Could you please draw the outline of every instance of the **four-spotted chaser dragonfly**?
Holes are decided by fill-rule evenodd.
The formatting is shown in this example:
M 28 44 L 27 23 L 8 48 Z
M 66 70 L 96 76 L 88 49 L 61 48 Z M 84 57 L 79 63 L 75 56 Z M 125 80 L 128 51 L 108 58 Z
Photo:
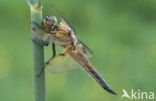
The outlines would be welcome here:
M 103 88 L 109 92 L 116 95 L 116 94 L 106 83 L 99 75 L 95 70 L 92 65 L 89 61 L 87 57 L 87 56 L 91 56 L 93 53 L 86 45 L 76 38 L 76 33 L 72 26 L 68 23 L 62 15 L 58 12 L 54 6 L 52 6 L 53 10 L 54 10 L 61 20 L 60 24 L 57 24 L 57 20 L 55 16 L 48 16 L 43 20 L 42 25 L 43 26 L 39 26 L 37 23 L 38 27 L 39 28 L 33 28 L 32 31 L 36 37 L 37 37 L 47 43 L 52 43 L 53 49 L 53 54 L 52 58 L 45 63 L 45 67 L 51 72 L 62 72 L 75 69 L 82 67 L 90 74 L 93 79 L 95 79 L 98 84 Z M 55 51 L 55 44 L 61 46 L 59 47 L 63 48 L 63 52 L 55 56 L 56 52 Z

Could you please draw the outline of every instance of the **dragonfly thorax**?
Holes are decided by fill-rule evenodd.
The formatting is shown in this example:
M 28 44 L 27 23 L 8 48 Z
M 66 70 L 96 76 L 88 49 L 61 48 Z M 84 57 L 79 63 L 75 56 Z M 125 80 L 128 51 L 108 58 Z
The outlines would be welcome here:
M 66 32 L 67 32 L 69 38 L 70 36 L 72 40 L 71 41 L 75 44 L 73 45 L 77 45 L 77 39 L 75 35 L 75 32 L 68 26 L 62 22 L 60 22 L 58 29 L 59 30 Z

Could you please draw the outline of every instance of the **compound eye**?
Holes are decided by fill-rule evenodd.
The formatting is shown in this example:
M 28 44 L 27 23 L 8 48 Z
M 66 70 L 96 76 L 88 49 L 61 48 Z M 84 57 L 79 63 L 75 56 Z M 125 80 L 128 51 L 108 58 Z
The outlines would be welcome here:
M 48 18 L 49 21 L 53 21 L 55 19 L 51 16 L 49 17 Z
M 57 20 L 55 16 L 53 16 L 53 23 L 56 24 L 57 24 Z

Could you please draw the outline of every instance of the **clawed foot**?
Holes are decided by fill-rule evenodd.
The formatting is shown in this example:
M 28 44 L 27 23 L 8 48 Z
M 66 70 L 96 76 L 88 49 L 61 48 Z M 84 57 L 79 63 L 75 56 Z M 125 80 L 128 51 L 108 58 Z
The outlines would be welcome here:
M 38 28 L 43 29 L 44 29 L 41 25 L 36 22 L 32 21 L 32 24 L 36 25 Z
M 42 47 L 50 45 L 49 44 L 49 42 L 43 42 L 41 43 L 31 38 L 32 41 L 36 44 Z

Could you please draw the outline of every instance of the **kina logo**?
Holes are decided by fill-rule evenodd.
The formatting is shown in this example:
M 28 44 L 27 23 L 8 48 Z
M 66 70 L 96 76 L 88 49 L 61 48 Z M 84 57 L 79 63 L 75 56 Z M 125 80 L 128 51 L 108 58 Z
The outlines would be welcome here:
M 139 99 L 152 100 L 154 99 L 154 92 L 150 92 L 138 90 L 136 91 L 133 89 L 132 88 L 129 94 L 124 88 L 123 91 L 122 89 L 123 95 L 120 97 L 124 98 L 133 99 L 131 100 L 135 99 Z

